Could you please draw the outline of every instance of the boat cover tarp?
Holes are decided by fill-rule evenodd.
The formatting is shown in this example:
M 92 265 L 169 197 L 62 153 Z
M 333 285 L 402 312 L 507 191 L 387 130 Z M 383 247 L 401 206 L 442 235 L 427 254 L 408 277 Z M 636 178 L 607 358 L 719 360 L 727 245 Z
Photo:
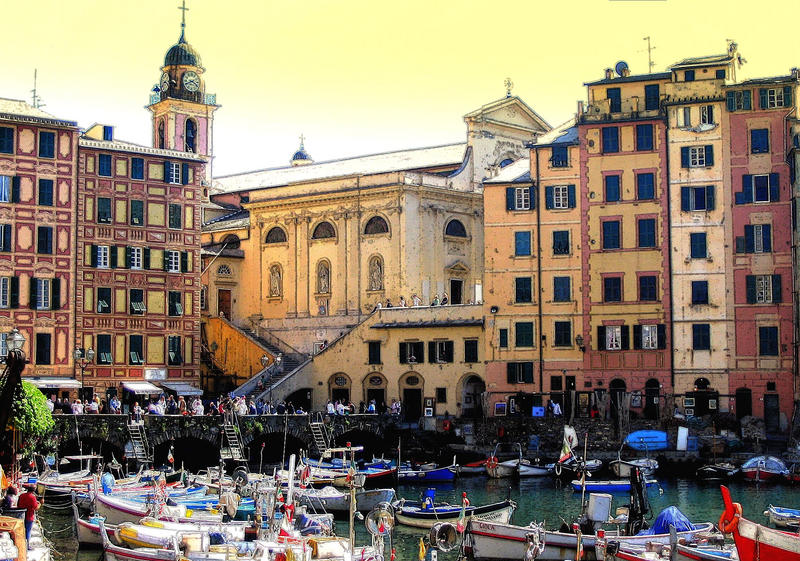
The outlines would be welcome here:
M 761 463 L 761 469 L 777 472 L 782 472 L 787 469 L 785 464 L 779 459 L 773 456 L 756 456 L 747 461 L 742 465 L 742 469 L 758 468 Z
M 640 531 L 637 535 L 646 535 L 669 534 L 670 530 L 670 526 L 674 526 L 677 532 L 689 531 L 694 530 L 694 526 L 688 518 L 675 506 L 670 506 L 661 511 L 654 521 L 652 525 L 649 529 Z

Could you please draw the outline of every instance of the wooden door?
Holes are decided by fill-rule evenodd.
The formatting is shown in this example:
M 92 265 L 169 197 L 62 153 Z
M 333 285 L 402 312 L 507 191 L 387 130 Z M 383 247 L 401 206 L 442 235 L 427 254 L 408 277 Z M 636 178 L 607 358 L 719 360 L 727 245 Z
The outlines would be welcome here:
M 228 319 L 231 319 L 231 290 L 227 289 L 218 289 L 218 314 Z

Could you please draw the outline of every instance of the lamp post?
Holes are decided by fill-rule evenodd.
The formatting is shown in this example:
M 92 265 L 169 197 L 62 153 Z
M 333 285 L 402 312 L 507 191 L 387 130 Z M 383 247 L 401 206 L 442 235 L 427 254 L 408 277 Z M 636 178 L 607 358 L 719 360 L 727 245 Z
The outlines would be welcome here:
M 0 431 L 4 431 L 9 418 L 12 403 L 15 395 L 21 385 L 22 379 L 21 375 L 24 369 L 26 360 L 24 351 L 22 350 L 25 342 L 25 337 L 19 332 L 17 328 L 13 328 L 6 337 L 7 354 L 5 358 L 5 371 L 3 375 L 5 378 L 5 383 L 0 394 Z
M 93 362 L 95 355 L 95 351 L 91 348 L 84 351 L 82 348 L 76 347 L 73 355 L 77 365 L 80 367 L 81 373 L 81 399 L 85 399 L 84 382 L 84 376 L 86 367 Z

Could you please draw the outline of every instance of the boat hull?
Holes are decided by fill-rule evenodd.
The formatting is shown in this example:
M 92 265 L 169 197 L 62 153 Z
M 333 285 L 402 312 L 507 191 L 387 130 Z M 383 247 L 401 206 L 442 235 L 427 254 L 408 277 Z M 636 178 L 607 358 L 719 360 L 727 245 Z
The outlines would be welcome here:
M 437 468 L 429 470 L 400 470 L 398 477 L 400 483 L 420 483 L 443 482 L 450 482 L 454 481 L 458 470 L 457 466 L 446 466 L 448 467 Z
M 633 468 L 639 468 L 640 472 L 645 476 L 652 475 L 658 467 L 657 461 L 649 458 L 643 458 L 643 459 L 627 461 L 619 460 L 615 460 L 609 463 L 610 467 L 615 476 L 622 479 L 630 477 Z
M 779 528 L 797 528 L 800 523 L 800 510 L 782 508 L 770 505 L 768 510 L 763 513 L 769 518 L 771 524 Z
M 446 522 L 456 523 L 461 515 L 461 509 L 456 507 L 445 512 L 439 510 L 433 511 L 411 510 L 401 506 L 395 512 L 395 517 L 398 523 L 408 526 L 419 528 L 430 529 L 435 523 Z M 473 508 L 469 507 L 466 512 L 465 519 L 479 519 L 502 524 L 507 524 L 510 520 L 517 505 L 513 501 L 507 500 L 502 502 Z
M 624 480 L 599 480 L 595 481 L 585 480 L 585 490 L 588 492 L 626 492 L 630 490 L 630 481 Z M 580 492 L 584 489 L 580 480 L 573 480 L 571 484 L 575 492 Z M 657 484 L 657 480 L 646 480 L 645 483 L 646 487 L 650 487 Z
M 299 503 L 307 506 L 311 508 L 315 511 L 340 512 L 349 512 L 350 504 L 350 498 L 349 493 L 345 492 L 330 495 L 320 494 L 313 491 L 304 492 L 300 491 L 295 494 L 295 500 Z M 375 508 L 378 504 L 385 502 L 390 503 L 395 500 L 395 489 L 371 489 L 356 492 L 356 509 L 363 512 L 368 512 Z

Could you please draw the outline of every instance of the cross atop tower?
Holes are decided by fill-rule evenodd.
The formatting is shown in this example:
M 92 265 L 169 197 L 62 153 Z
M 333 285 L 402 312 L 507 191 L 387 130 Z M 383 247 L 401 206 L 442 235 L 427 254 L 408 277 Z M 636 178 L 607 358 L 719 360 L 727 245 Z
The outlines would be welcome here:
M 300 148 L 301 150 L 304 149 L 304 138 L 305 140 L 304 134 L 301 133 L 300 138 L 299 136 L 300 144 Z
M 182 4 L 178 9 L 182 11 L 181 30 L 181 39 L 184 39 L 185 25 L 185 12 L 189 10 L 190 9 L 185 7 L 186 0 L 182 0 Z

